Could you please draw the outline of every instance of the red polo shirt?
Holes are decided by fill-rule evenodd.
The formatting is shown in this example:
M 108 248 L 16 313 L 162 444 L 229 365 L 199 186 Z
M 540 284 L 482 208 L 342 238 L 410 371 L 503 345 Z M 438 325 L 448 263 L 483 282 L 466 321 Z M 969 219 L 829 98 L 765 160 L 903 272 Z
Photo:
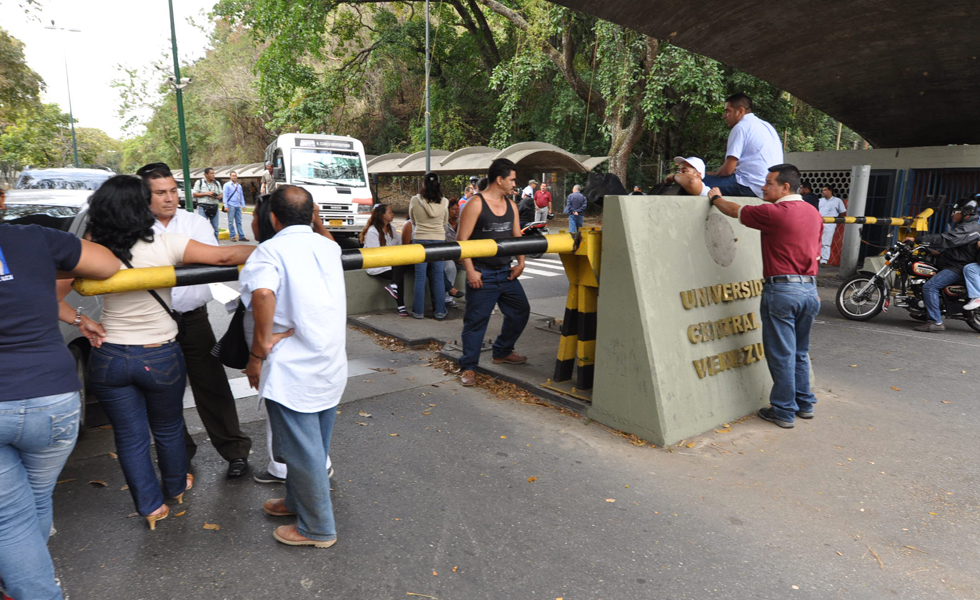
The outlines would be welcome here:
M 774 203 L 741 207 L 738 215 L 740 222 L 744 225 L 761 231 L 761 239 L 764 277 L 779 275 L 817 275 L 821 248 L 821 238 L 824 224 L 818 210 L 806 202 L 797 193 L 785 197 Z

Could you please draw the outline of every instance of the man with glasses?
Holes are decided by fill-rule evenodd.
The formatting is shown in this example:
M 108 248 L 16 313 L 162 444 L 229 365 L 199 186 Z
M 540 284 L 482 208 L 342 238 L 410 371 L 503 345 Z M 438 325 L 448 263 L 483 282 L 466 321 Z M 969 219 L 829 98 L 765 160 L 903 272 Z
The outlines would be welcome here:
M 229 464 L 227 477 L 240 477 L 248 471 L 247 459 L 251 446 L 251 439 L 241 431 L 236 405 L 224 368 L 219 359 L 211 355 L 216 339 L 208 317 L 207 303 L 212 299 L 209 285 L 174 287 L 171 293 L 173 309 L 182 314 L 185 325 L 185 335 L 179 342 L 183 354 L 196 408 L 213 446 Z M 162 162 L 143 166 L 137 171 L 150 193 L 150 210 L 156 219 L 153 228 L 154 233 L 170 233 L 183 234 L 202 244 L 218 245 L 206 220 L 200 216 L 178 209 L 179 191 L 169 167 Z M 189 460 L 196 452 L 198 447 L 185 428 L 185 444 Z
M 192 195 L 196 199 L 199 214 L 211 223 L 213 230 L 215 239 L 218 240 L 219 224 L 219 204 L 223 195 L 222 185 L 216 181 L 213 168 L 209 167 L 204 170 L 204 178 L 197 181 L 194 186 Z M 153 165 L 147 165 L 148 168 Z

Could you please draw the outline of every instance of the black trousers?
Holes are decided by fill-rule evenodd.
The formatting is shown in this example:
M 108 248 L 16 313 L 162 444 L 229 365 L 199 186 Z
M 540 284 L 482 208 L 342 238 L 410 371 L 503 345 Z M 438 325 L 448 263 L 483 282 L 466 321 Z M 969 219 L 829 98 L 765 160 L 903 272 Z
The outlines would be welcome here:
M 397 297 L 396 299 L 398 306 L 404 306 L 404 276 L 407 267 L 403 265 L 399 265 L 393 267 L 387 271 L 373 276 L 386 279 L 397 286 Z
M 215 336 L 208 318 L 207 306 L 183 314 L 186 328 L 184 338 L 180 345 L 184 355 L 187 373 L 198 413 L 214 447 L 225 460 L 247 459 L 252 442 L 241 430 L 235 402 L 224 367 L 218 359 L 210 354 L 216 342 Z M 197 447 L 187 430 L 185 424 L 184 436 L 189 460 L 196 454 Z

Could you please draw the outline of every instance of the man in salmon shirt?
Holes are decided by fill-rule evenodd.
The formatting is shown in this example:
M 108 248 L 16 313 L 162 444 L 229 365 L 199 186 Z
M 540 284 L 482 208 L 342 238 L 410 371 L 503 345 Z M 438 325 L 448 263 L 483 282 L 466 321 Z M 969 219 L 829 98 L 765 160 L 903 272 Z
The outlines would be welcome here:
M 809 341 L 812 324 L 821 307 L 816 284 L 823 226 L 822 217 L 795 192 L 800 186 L 801 174 L 795 166 L 786 163 L 769 167 L 763 190 L 764 205 L 743 206 L 722 198 L 717 187 L 708 192 L 710 204 L 729 217 L 736 218 L 745 226 L 761 231 L 764 286 L 760 309 L 765 354 L 773 383 L 770 398 L 771 406 L 757 411 L 760 417 L 783 428 L 793 428 L 795 417 L 811 419 L 816 399 L 809 386 Z

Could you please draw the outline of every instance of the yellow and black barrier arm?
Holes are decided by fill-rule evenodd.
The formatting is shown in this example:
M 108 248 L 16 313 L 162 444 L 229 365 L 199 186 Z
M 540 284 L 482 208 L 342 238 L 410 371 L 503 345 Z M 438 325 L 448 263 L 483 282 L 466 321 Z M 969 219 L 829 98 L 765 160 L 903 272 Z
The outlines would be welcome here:
M 343 270 L 352 270 L 388 266 L 410 265 L 426 262 L 500 256 L 512 256 L 542 253 L 570 253 L 574 251 L 575 238 L 572 234 L 561 234 L 492 240 L 472 240 L 423 245 L 417 244 L 344 250 L 342 254 Z M 77 279 L 74 284 L 75 291 L 85 296 L 194 285 L 237 280 L 241 266 L 225 266 L 187 265 L 130 269 L 125 269 L 105 280 Z
M 904 239 L 920 233 L 928 233 L 928 220 L 934 213 L 933 208 L 928 208 L 914 217 L 885 218 L 871 217 L 866 216 L 862 217 L 823 217 L 824 224 L 847 224 L 878 225 L 899 226 L 899 239 Z

